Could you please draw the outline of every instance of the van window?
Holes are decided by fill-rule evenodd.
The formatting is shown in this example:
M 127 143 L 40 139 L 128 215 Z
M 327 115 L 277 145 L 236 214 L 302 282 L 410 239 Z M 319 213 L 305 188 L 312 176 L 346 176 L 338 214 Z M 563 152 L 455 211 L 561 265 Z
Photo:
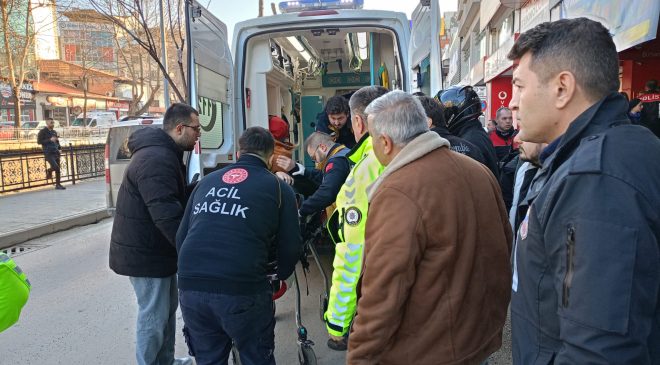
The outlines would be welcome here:
M 76 118 L 72 123 L 71 125 L 75 127 L 82 127 L 86 126 L 86 124 L 90 122 L 91 118 L 86 118 L 86 120 L 83 120 L 83 118 Z
M 110 129 L 110 132 L 108 138 L 108 143 L 110 147 L 110 156 L 111 160 L 110 162 L 122 160 L 130 160 L 132 155 L 128 147 L 128 141 L 130 136 L 136 131 L 142 128 L 144 128 L 147 126 L 131 126 L 127 127 L 115 128 Z
M 200 140 L 201 147 L 205 149 L 216 149 L 222 146 L 224 139 L 224 122 L 229 119 L 229 92 L 232 60 L 230 51 L 227 44 L 217 40 L 226 38 L 225 30 L 218 28 L 216 24 L 203 14 L 191 28 L 191 35 L 194 59 L 195 98 L 197 103 L 196 107 L 200 113 L 199 117 L 202 130 Z
M 223 124 L 225 117 L 224 112 L 228 111 L 226 97 L 228 82 L 227 78 L 204 67 L 196 64 L 197 90 L 197 97 L 198 103 L 199 119 L 202 130 L 200 141 L 201 148 L 219 149 L 223 142 Z
M 97 125 L 97 120 L 95 119 L 91 119 L 93 120 L 89 123 L 89 127 L 96 127 Z

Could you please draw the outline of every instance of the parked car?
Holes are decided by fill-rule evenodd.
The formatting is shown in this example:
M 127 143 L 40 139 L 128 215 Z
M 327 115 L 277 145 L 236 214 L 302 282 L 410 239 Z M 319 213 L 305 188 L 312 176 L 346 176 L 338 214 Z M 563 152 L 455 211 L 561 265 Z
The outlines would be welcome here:
M 0 139 L 13 139 L 14 137 L 14 122 L 0 122 Z

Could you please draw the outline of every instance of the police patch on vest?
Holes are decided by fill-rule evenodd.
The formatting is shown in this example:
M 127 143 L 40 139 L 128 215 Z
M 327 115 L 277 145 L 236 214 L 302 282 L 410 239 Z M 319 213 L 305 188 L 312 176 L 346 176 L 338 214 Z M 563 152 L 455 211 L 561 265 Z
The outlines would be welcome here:
M 222 177 L 222 181 L 228 184 L 235 184 L 239 183 L 243 181 L 248 177 L 248 171 L 242 168 L 235 168 L 226 172 Z
M 360 211 L 360 210 L 355 207 L 349 207 L 345 214 L 345 220 L 348 224 L 352 226 L 356 226 L 361 221 L 362 215 Z

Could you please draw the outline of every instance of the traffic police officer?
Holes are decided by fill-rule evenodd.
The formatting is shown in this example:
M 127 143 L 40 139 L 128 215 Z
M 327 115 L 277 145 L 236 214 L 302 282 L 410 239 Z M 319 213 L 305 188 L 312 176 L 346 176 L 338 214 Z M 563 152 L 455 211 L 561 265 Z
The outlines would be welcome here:
M 347 346 L 347 335 L 357 307 L 357 299 L 356 288 L 361 269 L 368 203 L 366 189 L 383 172 L 383 167 L 376 158 L 373 152 L 372 140 L 368 133 L 366 116 L 363 111 L 372 101 L 388 92 L 383 86 L 368 86 L 360 89 L 350 98 L 351 121 L 357 144 L 346 157 L 355 165 L 338 194 L 336 200 L 337 207 L 328 226 L 331 236 L 336 244 L 333 264 L 334 268 L 328 306 L 324 316 L 329 334 L 328 347 L 337 350 L 345 350 Z
M 302 246 L 294 193 L 291 188 L 269 172 L 269 163 L 274 147 L 274 141 L 267 129 L 254 127 L 246 130 L 239 140 L 239 159 L 235 164 L 209 174 L 198 184 L 189 200 L 177 235 L 178 271 L 181 307 L 185 324 L 184 334 L 198 365 L 227 363 L 232 343 L 239 351 L 242 364 L 274 364 L 274 315 L 271 288 L 267 279 L 269 262 L 277 258 L 277 276 L 283 280 L 291 275 L 300 256 Z

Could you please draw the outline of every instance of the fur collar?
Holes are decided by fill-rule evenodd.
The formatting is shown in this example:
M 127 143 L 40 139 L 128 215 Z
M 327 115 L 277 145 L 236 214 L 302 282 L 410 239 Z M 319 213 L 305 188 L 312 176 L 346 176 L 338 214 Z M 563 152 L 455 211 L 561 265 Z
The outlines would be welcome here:
M 375 194 L 378 188 L 387 177 L 396 171 L 416 160 L 437 149 L 445 146 L 449 148 L 450 144 L 447 139 L 441 137 L 436 133 L 432 131 L 428 131 L 418 136 L 408 143 L 390 163 L 376 181 L 367 188 L 369 202 Z

